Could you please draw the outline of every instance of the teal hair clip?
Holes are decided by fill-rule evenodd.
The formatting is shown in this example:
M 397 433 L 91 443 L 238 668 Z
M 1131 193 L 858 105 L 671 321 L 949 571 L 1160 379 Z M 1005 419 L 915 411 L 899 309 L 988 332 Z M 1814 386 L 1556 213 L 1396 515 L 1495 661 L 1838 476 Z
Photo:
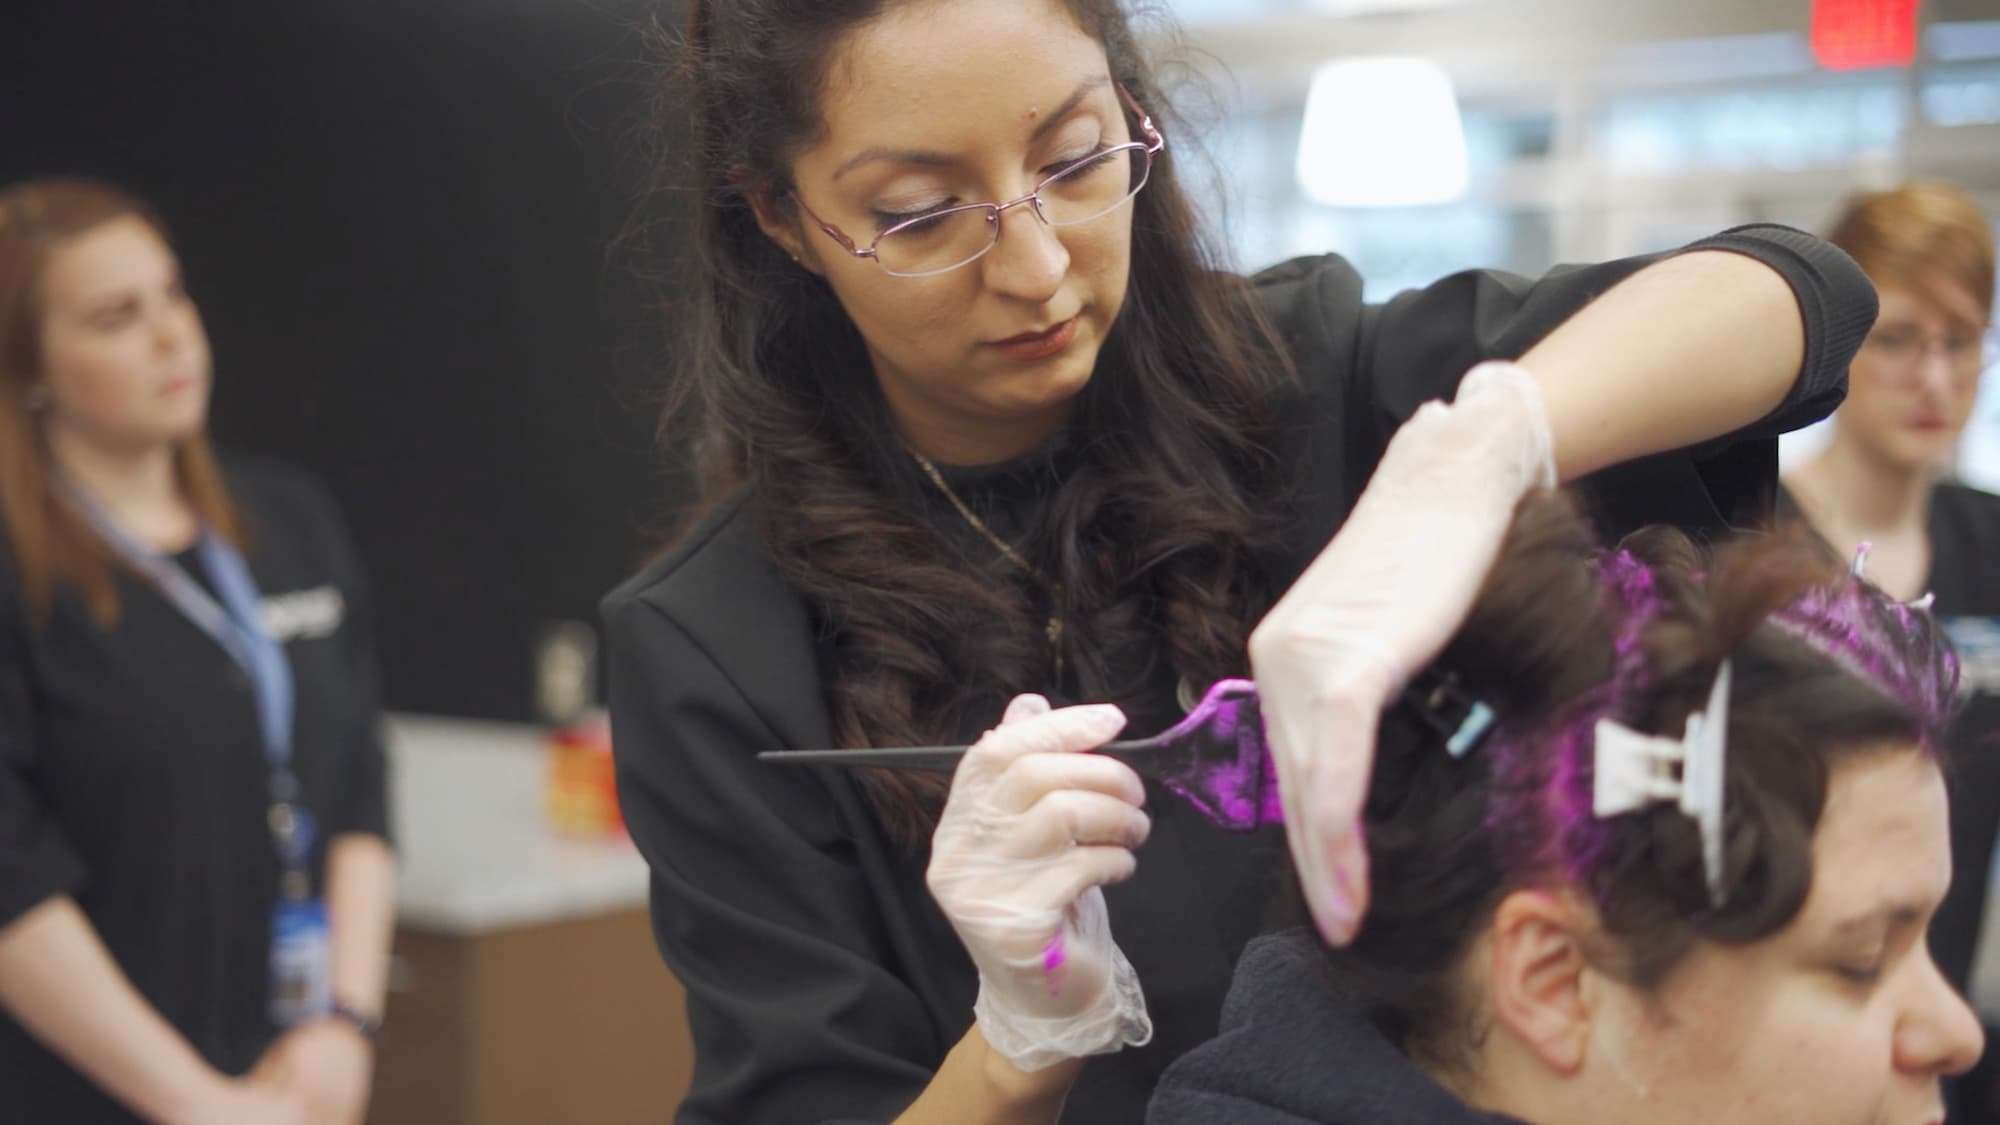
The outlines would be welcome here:
M 1467 693 L 1461 686 L 1456 673 L 1431 667 L 1415 677 L 1403 693 L 1404 701 L 1421 721 L 1443 739 L 1447 753 L 1455 759 L 1462 759 L 1479 746 L 1491 732 L 1498 716 L 1490 706 Z

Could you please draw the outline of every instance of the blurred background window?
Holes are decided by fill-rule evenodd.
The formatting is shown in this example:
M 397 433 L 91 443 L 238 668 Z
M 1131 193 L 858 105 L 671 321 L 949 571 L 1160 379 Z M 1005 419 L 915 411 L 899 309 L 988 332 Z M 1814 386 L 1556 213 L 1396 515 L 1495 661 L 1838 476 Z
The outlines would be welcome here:
M 1908 48 L 1910 64 L 1829 70 L 1815 50 L 1808 4 L 1767 0 L 1690 0 L 1672 5 L 1594 0 L 1176 0 L 1170 6 L 1212 66 L 1205 78 L 1223 99 L 1202 123 L 1214 168 L 1203 187 L 1234 265 L 1250 270 L 1301 254 L 1340 252 L 1362 272 L 1371 301 L 1467 268 L 1495 266 L 1534 276 L 1563 261 L 1585 261 L 1664 249 L 1739 223 L 1775 220 L 1819 232 L 1847 194 L 1921 176 L 1949 179 L 1972 191 L 1990 213 L 2000 214 L 2000 23 L 1989 0 L 1929 0 L 1917 7 L 1913 36 L 1885 52 Z M 1314 74 L 1331 61 L 1419 57 L 1440 66 L 1456 86 L 1467 166 L 1464 194 L 1448 202 L 1347 208 L 1316 202 L 1296 176 Z M 1979 408 L 1962 447 L 1956 473 L 1969 483 L 2000 491 L 2000 379 L 1990 347 Z M 1786 439 L 1787 462 L 1816 449 L 1824 430 Z M 1378 112 L 1381 101 L 1360 97 L 1357 113 Z

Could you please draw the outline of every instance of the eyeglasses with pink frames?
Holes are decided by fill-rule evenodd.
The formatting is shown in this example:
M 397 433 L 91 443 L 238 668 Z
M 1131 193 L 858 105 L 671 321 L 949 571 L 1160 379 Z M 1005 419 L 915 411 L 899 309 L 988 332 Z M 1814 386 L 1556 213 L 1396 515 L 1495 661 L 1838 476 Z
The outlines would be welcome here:
M 873 260 L 894 277 L 927 277 L 958 269 L 983 256 L 998 243 L 1001 216 L 1008 210 L 1030 203 L 1041 221 L 1053 227 L 1073 226 L 1103 217 L 1136 195 L 1149 180 L 1153 157 L 1164 149 L 1165 140 L 1148 116 L 1121 84 L 1117 94 L 1138 120 L 1142 140 L 1113 146 L 1074 161 L 1041 181 L 1032 191 L 1007 202 L 958 205 L 920 214 L 888 226 L 865 248 L 816 214 L 795 191 L 791 194 L 812 221 L 853 256 Z

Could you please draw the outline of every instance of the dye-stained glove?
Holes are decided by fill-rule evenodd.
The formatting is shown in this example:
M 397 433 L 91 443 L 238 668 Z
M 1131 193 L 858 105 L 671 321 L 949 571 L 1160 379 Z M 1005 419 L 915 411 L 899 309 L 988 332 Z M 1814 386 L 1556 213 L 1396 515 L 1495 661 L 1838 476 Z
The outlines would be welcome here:
M 999 727 L 987 733 L 960 761 L 933 843 L 927 885 L 968 950 L 980 976 L 974 1018 L 987 1043 L 1024 1071 L 1039 1070 L 1064 1059 L 1104 1053 L 1149 1042 L 1152 1028 L 1136 973 L 1112 938 L 1102 885 L 1128 879 L 1137 867 L 1133 853 L 1149 832 L 1143 784 L 1128 765 L 1085 752 L 1112 739 L 1126 722 L 1117 708 L 1105 704 L 1053 710 L 1040 696 L 1024 695 L 1011 702 Z
M 1288 840 L 1316 927 L 1334 945 L 1352 940 L 1368 903 L 1368 871 L 1361 817 L 1373 763 L 1378 716 L 1405 683 L 1435 657 L 1463 620 L 1495 559 L 1519 501 L 1534 488 L 1554 485 L 1553 447 L 1546 407 L 1536 381 L 1517 364 L 1484 362 L 1466 375 L 1452 404 L 1426 403 L 1398 430 L 1344 525 L 1251 635 L 1250 656 L 1282 799 Z

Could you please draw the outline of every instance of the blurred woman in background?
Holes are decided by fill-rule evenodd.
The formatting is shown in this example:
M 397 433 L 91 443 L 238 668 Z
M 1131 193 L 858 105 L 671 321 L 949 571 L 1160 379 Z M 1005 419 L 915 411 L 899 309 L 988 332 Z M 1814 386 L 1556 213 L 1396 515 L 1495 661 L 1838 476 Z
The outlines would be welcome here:
M 1952 459 L 1975 404 L 1994 298 L 1995 246 L 1990 220 L 1965 192 L 1945 184 L 1921 183 L 1857 197 L 1847 204 L 1828 237 L 1855 258 L 1878 287 L 1882 315 L 1851 364 L 1849 396 L 1837 413 L 1833 439 L 1823 451 L 1783 478 L 1789 506 L 1844 555 L 1869 543 L 1868 573 L 1898 597 L 1935 596 L 1934 611 L 1953 633 L 1967 662 L 1967 689 L 1973 695 L 1954 736 L 1954 886 L 1932 935 L 1940 964 L 1962 991 L 1969 983 L 2000 810 L 2000 758 L 1964 752 L 2000 730 L 2000 685 L 1993 682 L 1994 643 L 1980 634 L 2000 620 L 2000 497 L 1948 481 Z
M 0 771 L 0 1101 L 10 1121 L 359 1121 L 366 1105 L 386 972 L 393 878 L 373 663 L 358 565 L 328 497 L 293 473 L 265 464 L 218 464 L 205 435 L 211 377 L 210 346 L 158 218 L 141 202 L 96 182 L 41 179 L 0 191 Z

